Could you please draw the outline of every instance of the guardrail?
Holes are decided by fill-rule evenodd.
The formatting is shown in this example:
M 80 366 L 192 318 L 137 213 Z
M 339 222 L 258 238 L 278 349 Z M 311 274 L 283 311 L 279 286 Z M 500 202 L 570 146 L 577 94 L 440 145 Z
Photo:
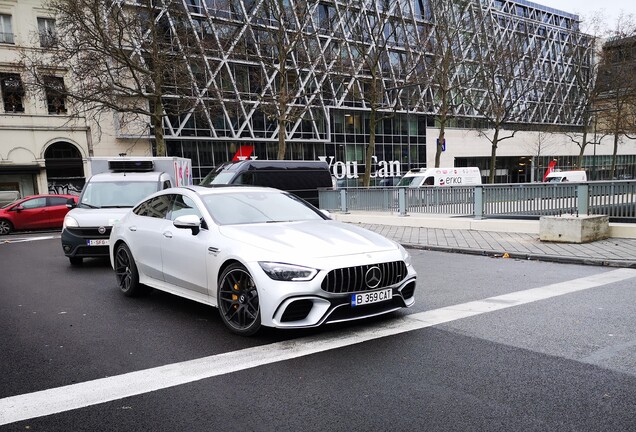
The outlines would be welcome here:
M 488 217 L 521 217 L 534 218 L 546 215 L 554 215 L 568 213 L 608 215 L 612 220 L 636 222 L 636 181 L 600 181 L 580 183 L 544 183 L 498 184 L 474 186 L 406 188 L 384 188 L 380 187 L 360 188 L 350 188 L 335 190 L 319 190 L 320 208 L 332 211 L 347 212 L 353 210 L 394 212 L 404 216 L 410 213 L 441 214 L 464 216 L 472 216 L 478 219 Z

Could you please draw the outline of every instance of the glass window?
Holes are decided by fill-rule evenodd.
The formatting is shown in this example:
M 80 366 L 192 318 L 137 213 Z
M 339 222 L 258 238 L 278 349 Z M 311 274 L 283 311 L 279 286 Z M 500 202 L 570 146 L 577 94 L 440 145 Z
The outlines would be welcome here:
M 2 93 L 4 111 L 8 113 L 24 112 L 23 100 L 24 90 L 21 79 L 19 74 L 11 73 L 0 73 L 0 86 Z
M 40 198 L 36 198 L 29 200 L 25 201 L 20 205 L 25 209 L 32 209 L 36 208 L 45 207 L 46 205 L 46 200 L 45 196 Z
M 202 219 L 201 214 L 193 200 L 186 196 L 180 195 L 176 195 L 174 200 L 172 204 L 172 208 L 168 218 L 174 221 L 178 217 L 186 215 L 195 215 Z
M 170 209 L 171 200 L 175 196 L 170 194 L 165 194 L 145 201 L 138 206 L 133 210 L 134 213 L 140 216 L 150 217 L 164 219 Z
M 0 43 L 5 43 L 14 44 L 14 37 L 12 27 L 11 15 L 0 14 Z
M 39 38 L 40 40 L 40 46 L 44 48 L 48 48 L 57 46 L 57 37 L 55 24 L 55 20 L 51 18 L 37 18 Z
M 66 114 L 66 99 L 65 92 L 66 92 L 63 78 L 51 76 L 44 77 L 45 85 L 45 90 L 48 110 L 49 114 Z
M 48 197 L 48 206 L 57 206 L 66 205 L 68 198 L 62 197 Z

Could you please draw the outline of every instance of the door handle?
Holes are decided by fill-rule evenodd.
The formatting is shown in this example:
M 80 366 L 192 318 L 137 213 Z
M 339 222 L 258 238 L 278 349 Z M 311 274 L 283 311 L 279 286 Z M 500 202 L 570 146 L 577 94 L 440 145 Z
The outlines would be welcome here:
M 164 237 L 168 238 L 172 238 L 173 236 L 173 234 L 169 231 L 165 231 L 163 234 Z
M 137 231 L 137 230 L 136 226 L 130 226 L 129 229 L 131 231 Z

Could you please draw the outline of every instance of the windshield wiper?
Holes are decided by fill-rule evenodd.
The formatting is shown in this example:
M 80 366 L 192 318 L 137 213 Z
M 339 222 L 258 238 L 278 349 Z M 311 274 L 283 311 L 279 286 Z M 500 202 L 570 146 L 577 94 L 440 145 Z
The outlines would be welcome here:
M 102 208 L 128 208 L 133 207 L 130 205 L 107 205 L 105 206 L 100 207 Z
M 80 208 L 82 206 L 87 206 L 85 207 L 96 209 L 101 207 L 96 206 L 86 203 L 81 203 L 79 204 Z

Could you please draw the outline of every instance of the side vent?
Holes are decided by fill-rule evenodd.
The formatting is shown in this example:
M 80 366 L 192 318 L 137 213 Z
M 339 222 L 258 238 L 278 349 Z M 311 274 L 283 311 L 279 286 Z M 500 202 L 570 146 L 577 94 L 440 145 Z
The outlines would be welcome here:
M 109 170 L 116 172 L 152 172 L 154 169 L 154 162 L 151 160 L 134 160 L 129 159 L 125 160 L 109 160 L 108 163 Z

